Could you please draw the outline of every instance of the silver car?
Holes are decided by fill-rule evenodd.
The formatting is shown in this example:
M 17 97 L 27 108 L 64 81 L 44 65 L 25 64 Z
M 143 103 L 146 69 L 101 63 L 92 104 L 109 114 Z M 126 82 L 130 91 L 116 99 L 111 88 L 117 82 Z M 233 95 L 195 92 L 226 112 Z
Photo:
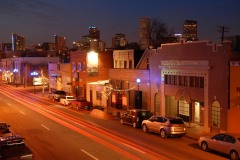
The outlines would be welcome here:
M 237 160 L 239 159 L 240 151 L 240 134 L 235 134 L 223 133 L 219 133 L 221 134 L 217 134 L 212 137 L 208 136 L 201 136 L 198 141 L 198 143 L 202 150 L 207 151 L 210 149 L 219 152 L 230 155 L 230 159 L 233 160 Z
M 144 132 L 154 132 L 159 133 L 162 138 L 164 138 L 172 135 L 176 135 L 181 136 L 186 134 L 186 126 L 182 119 L 178 117 L 168 116 L 153 116 L 147 120 L 144 120 L 142 123 L 142 128 Z

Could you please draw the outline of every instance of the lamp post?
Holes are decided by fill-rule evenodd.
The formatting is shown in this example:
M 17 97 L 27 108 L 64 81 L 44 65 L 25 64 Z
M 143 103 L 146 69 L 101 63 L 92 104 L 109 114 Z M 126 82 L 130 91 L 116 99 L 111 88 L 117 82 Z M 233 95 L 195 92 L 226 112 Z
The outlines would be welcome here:
M 34 83 L 35 83 L 34 79 L 37 75 L 38 77 L 38 72 L 34 71 L 32 73 L 31 71 L 31 76 L 33 77 L 33 87 L 34 87 L 33 92 L 35 95 L 35 84 Z
M 137 97 L 138 103 L 137 107 L 139 108 L 140 106 L 140 99 L 139 86 L 141 81 L 140 78 L 137 78 L 136 80 L 138 87 L 138 96 Z
M 17 88 L 17 77 L 18 69 L 15 68 L 13 71 L 14 75 L 14 83 L 16 86 Z

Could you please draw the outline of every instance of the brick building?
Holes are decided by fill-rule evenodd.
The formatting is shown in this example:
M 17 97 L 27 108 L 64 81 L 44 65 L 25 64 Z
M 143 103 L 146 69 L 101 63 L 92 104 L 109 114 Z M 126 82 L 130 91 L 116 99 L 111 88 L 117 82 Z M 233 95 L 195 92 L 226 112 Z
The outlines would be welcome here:
M 215 45 L 208 41 L 186 42 L 182 40 L 180 43 L 168 44 L 164 44 L 156 50 L 152 50 L 149 56 L 151 87 L 151 98 L 152 104 L 151 109 L 158 114 L 166 115 L 170 115 L 182 117 L 185 121 L 202 124 L 207 131 L 217 130 L 218 131 L 227 131 L 227 119 L 229 88 L 229 62 L 231 54 L 231 46 L 230 42 L 224 42 L 223 44 Z

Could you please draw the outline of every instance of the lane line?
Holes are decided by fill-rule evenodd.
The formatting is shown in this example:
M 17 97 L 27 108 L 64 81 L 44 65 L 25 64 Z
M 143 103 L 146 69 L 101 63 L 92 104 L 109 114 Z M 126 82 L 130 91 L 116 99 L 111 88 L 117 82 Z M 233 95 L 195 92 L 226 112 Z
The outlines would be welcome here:
M 26 115 L 23 111 L 19 111 L 21 114 Z
M 11 106 L 10 102 L 9 104 L 8 102 L 7 105 Z
M 41 125 L 41 126 L 48 130 L 51 130 L 49 128 L 42 124 Z
M 145 154 L 146 152 L 143 151 L 132 146 L 125 143 L 121 143 L 128 147 L 133 149 L 137 151 Z
M 94 156 L 86 151 L 82 149 L 80 150 L 92 158 L 96 160 L 100 160 Z

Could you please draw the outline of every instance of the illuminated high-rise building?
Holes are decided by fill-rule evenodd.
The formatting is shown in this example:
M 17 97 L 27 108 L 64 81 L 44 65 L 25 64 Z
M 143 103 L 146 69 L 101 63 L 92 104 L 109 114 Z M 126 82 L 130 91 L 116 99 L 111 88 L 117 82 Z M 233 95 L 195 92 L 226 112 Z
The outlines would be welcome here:
M 183 25 L 183 38 L 186 38 L 187 41 L 196 41 L 198 40 L 197 31 L 197 21 L 191 20 L 186 20 Z
M 145 49 L 150 46 L 150 34 L 149 36 L 150 32 L 149 34 L 150 26 L 150 19 L 147 17 L 141 17 L 140 20 L 140 26 L 139 35 L 140 41 L 139 43 L 140 49 Z
M 99 48 L 100 34 L 100 30 L 96 27 L 89 27 L 89 31 L 90 45 L 90 49 L 93 50 L 98 50 Z
M 125 34 L 119 33 L 117 34 L 115 34 L 112 38 L 112 48 L 119 48 L 126 45 L 127 42 L 125 38 Z
M 97 39 L 99 42 L 100 38 L 100 30 L 96 27 L 89 27 L 89 38 L 92 39 Z
M 15 34 L 17 33 L 12 33 L 12 51 L 21 51 L 25 50 L 25 37 L 21 35 Z

